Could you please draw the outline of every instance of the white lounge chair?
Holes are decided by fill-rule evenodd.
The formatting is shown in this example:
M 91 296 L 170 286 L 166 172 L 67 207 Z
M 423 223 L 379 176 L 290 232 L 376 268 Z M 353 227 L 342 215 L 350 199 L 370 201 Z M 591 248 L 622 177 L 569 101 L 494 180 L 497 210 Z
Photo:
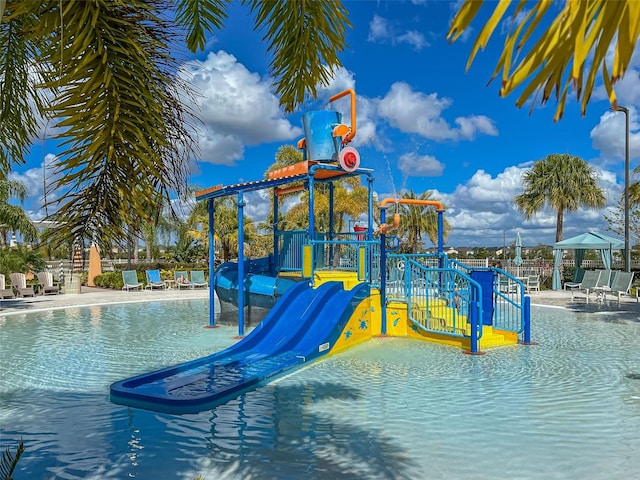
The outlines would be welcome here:
M 166 284 L 161 278 L 159 269 L 153 270 L 146 270 L 146 277 L 147 283 L 146 281 L 145 289 L 153 290 L 155 288 L 162 289 L 166 289 Z
M 0 299 L 12 299 L 16 297 L 12 288 L 6 288 L 6 281 L 5 276 L 4 274 L 0 274 Z
M 582 291 L 584 291 L 586 298 L 586 303 L 590 302 L 589 301 L 589 295 L 594 292 L 599 280 L 601 271 L 590 270 L 586 270 L 579 288 L 571 289 L 572 301 L 574 300 L 575 293 Z
M 527 293 L 529 293 L 534 290 L 540 292 L 540 279 L 539 275 L 530 275 L 527 277 L 526 284 L 526 289 Z
M 59 286 L 54 284 L 53 275 L 49 272 L 38 272 L 37 275 L 39 288 L 39 292 L 41 295 L 54 294 L 58 294 L 60 290 Z
M 193 288 L 193 284 L 189 279 L 187 271 L 183 271 L 175 270 L 174 273 L 175 287 L 179 290 L 183 288 Z
M 143 285 L 142 283 L 138 281 L 137 274 L 136 270 L 123 270 L 122 273 L 123 281 L 123 285 L 122 290 L 130 291 L 131 290 L 138 290 L 142 289 Z
M 26 275 L 23 273 L 11 273 L 10 275 L 12 286 L 18 297 L 35 297 L 35 292 L 32 286 L 26 286 Z
M 616 274 L 610 287 L 606 289 L 603 289 L 603 297 L 607 294 L 617 295 L 618 304 L 622 295 L 626 295 L 631 296 L 630 292 L 631 286 L 633 282 L 634 272 L 626 272 L 618 271 Z M 636 301 L 640 301 L 637 295 L 636 296 Z
M 200 270 L 195 270 L 190 272 L 191 276 L 191 284 L 193 288 L 204 288 L 208 287 L 208 282 L 206 282 L 204 274 L 204 271 Z

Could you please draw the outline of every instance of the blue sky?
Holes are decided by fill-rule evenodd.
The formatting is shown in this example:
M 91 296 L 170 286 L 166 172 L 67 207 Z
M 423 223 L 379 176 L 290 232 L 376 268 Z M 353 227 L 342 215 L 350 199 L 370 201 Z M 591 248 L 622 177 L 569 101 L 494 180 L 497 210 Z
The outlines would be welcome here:
M 499 98 L 497 81 L 487 85 L 502 48 L 504 24 L 486 50 L 478 54 L 469 71 L 464 70 L 479 24 L 476 20 L 468 38 L 449 44 L 445 37 L 457 3 L 441 1 L 345 1 L 353 27 L 347 34 L 348 49 L 340 55 L 343 65 L 328 88 L 321 88 L 318 100 L 304 104 L 296 114 L 284 115 L 273 92 L 268 71 L 269 58 L 259 33 L 253 32 L 253 20 L 247 8 L 232 4 L 225 28 L 210 36 L 205 52 L 189 56 L 183 54 L 182 74 L 190 78 L 199 93 L 196 108 L 200 113 L 203 123 L 199 138 L 201 157 L 194 160 L 191 182 L 202 187 L 261 179 L 280 145 L 293 144 L 302 136 L 301 113 L 327 108 L 328 98 L 346 88 L 354 88 L 357 94 L 357 134 L 351 145 L 360 150 L 361 166 L 375 169 L 375 189 L 380 199 L 411 188 L 416 194 L 428 190 L 447 207 L 446 217 L 453 228 L 447 246 L 498 246 L 513 241 L 518 230 L 525 246 L 555 242 L 555 212 L 545 210 L 527 222 L 513 207 L 510 200 L 521 191 L 521 174 L 535 161 L 555 152 L 581 156 L 596 169 L 610 208 L 617 203 L 624 186 L 625 114 L 611 112 L 602 84 L 597 85 L 584 118 L 573 95 L 569 98 L 562 121 L 554 124 L 555 101 L 529 112 L 529 104 L 519 110 L 515 105 L 516 97 Z M 43 160 L 49 176 L 55 162 L 55 145 L 42 134 L 34 142 L 29 162 L 11 175 L 25 183 L 30 193 L 25 207 L 34 220 L 42 217 Z M 640 136 L 637 113 L 640 102 L 640 54 L 637 48 L 629 72 L 616 86 L 619 104 L 629 108 L 631 123 L 631 170 L 637 166 L 640 158 Z M 564 238 L 592 230 L 606 232 L 605 211 L 582 210 L 565 216 Z M 256 194 L 248 201 L 247 212 L 258 220 L 266 214 L 269 204 Z M 349 99 L 335 101 L 332 108 L 345 113 L 349 111 Z

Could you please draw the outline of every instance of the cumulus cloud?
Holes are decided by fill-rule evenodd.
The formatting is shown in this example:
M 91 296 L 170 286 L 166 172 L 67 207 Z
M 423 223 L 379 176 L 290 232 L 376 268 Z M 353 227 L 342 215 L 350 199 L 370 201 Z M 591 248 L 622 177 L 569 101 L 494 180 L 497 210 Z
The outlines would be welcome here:
M 434 157 L 429 155 L 419 155 L 416 153 L 411 152 L 401 156 L 398 161 L 398 167 L 405 177 L 416 176 L 434 177 L 442 175 L 445 167 L 444 164 L 439 161 Z
M 409 85 L 403 82 L 395 82 L 384 98 L 379 101 L 379 114 L 388 121 L 390 125 L 406 133 L 415 133 L 434 141 L 445 141 L 472 140 L 479 134 L 495 136 L 499 133 L 492 119 L 482 115 L 474 115 L 466 117 L 459 117 L 454 120 L 459 128 L 451 127 L 441 115 L 452 103 L 450 99 L 439 97 L 436 93 L 428 94 L 413 91 Z
M 513 198 L 522 192 L 521 177 L 531 163 L 506 168 L 494 177 L 483 170 L 478 170 L 466 183 L 458 185 L 453 193 L 434 192 L 434 198 L 439 198 L 446 207 L 445 215 L 453 230 L 448 244 L 454 246 L 501 246 L 506 239 L 508 244 L 512 243 L 516 230 L 520 231 L 524 245 L 551 244 L 555 242 L 556 212 L 550 209 L 544 209 L 525 222 L 523 215 L 517 210 L 512 202 Z M 581 208 L 576 212 L 565 212 L 564 234 L 565 238 L 584 232 L 585 229 L 606 232 L 608 226 L 603 217 L 606 207 L 602 210 Z M 607 206 L 614 205 L 619 197 L 621 189 L 617 182 L 615 172 L 596 167 L 600 187 L 608 193 Z
M 610 111 L 602 114 L 599 123 L 591 130 L 590 135 L 593 148 L 600 151 L 602 162 L 606 164 L 614 162 L 618 162 L 625 157 L 626 118 L 624 112 L 618 112 Z M 630 133 L 629 141 L 630 145 L 630 158 L 640 158 L 640 125 L 638 122 L 637 110 L 633 107 L 629 107 Z
M 230 165 L 242 158 L 244 145 L 254 145 L 271 142 L 292 140 L 301 134 L 301 130 L 293 126 L 282 114 L 278 100 L 270 89 L 270 80 L 261 78 L 258 74 L 250 72 L 232 55 L 222 51 L 210 53 L 204 61 L 194 61 L 186 63 L 181 68 L 180 75 L 194 86 L 198 94 L 195 107 L 203 123 L 199 137 L 202 141 L 200 145 L 202 161 L 217 164 Z
M 415 30 L 410 30 L 399 33 L 396 24 L 381 16 L 374 14 L 369 26 L 368 41 L 378 43 L 388 43 L 395 45 L 404 43 L 410 45 L 414 50 L 419 51 L 430 45 L 423 34 Z

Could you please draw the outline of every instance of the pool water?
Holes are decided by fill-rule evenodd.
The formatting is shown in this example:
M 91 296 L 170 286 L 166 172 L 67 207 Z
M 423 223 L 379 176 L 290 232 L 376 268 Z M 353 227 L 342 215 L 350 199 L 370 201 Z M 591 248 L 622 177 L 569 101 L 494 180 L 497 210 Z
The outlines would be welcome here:
M 203 328 L 208 322 L 207 300 L 193 300 L 78 308 L 0 317 L 0 448 L 14 447 L 21 436 L 27 449 L 19 463 L 15 479 L 193 479 L 200 475 L 207 480 L 244 479 L 623 479 L 640 477 L 640 319 L 606 312 L 585 313 L 533 306 L 532 335 L 539 345 L 493 349 L 483 356 L 468 356 L 453 348 L 402 339 L 376 339 L 289 375 L 207 412 L 176 416 L 114 405 L 109 400 L 109 385 L 116 380 L 211 353 L 235 342 L 235 327 Z

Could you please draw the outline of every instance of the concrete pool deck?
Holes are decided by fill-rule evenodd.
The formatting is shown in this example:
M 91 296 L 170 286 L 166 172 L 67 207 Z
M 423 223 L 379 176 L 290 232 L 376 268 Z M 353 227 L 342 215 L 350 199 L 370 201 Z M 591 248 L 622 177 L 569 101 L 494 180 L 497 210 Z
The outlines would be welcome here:
M 126 291 L 82 286 L 80 294 L 62 294 L 0 300 L 0 316 L 47 309 L 121 303 L 140 302 L 163 299 L 173 299 L 208 298 L 209 292 L 208 288 L 193 289 L 183 289 L 131 291 Z M 608 295 L 606 301 L 598 302 L 593 295 L 587 305 L 583 293 L 578 294 L 573 302 L 569 291 L 542 290 L 530 294 L 532 305 L 543 305 L 563 307 L 576 311 L 593 312 L 617 312 L 640 317 L 640 304 L 635 297 L 623 296 L 619 304 L 615 297 Z

